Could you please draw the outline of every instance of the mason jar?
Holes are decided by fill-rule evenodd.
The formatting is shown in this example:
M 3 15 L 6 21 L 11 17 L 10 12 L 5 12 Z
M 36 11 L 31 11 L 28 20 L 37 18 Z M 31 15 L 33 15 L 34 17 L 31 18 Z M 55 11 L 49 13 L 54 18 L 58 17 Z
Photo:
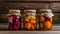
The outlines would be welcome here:
M 52 16 L 54 16 L 51 9 L 40 9 L 39 12 L 39 29 L 44 30 L 51 30 L 52 28 L 52 24 L 53 20 L 52 22 Z
M 9 27 L 8 25 L 10 31 L 11 30 L 19 30 L 20 27 L 21 29 L 21 22 L 22 24 L 21 17 L 21 12 L 20 14 L 21 10 L 14 10 L 16 9 L 11 10 L 13 9 L 9 10 L 9 12 L 7 16 L 8 16 L 8 21 Z
M 23 24 L 24 23 L 23 27 L 25 28 L 23 29 L 31 30 L 35 30 L 36 28 L 36 10 L 24 10 L 24 15 L 25 15 L 23 19 L 24 20 Z

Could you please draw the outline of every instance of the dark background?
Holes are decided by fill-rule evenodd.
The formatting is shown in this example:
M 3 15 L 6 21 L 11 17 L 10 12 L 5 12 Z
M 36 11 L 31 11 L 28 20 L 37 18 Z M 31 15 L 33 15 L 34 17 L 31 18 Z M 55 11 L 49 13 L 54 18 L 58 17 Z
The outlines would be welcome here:
M 54 14 L 53 20 L 53 24 L 60 24 L 60 0 L 0 0 L 0 23 L 8 23 L 7 16 L 6 16 L 10 8 L 11 9 L 19 9 L 23 11 L 25 9 L 36 9 L 38 11 L 40 9 L 44 9 L 44 8 L 48 9 L 52 9 L 52 10 Z

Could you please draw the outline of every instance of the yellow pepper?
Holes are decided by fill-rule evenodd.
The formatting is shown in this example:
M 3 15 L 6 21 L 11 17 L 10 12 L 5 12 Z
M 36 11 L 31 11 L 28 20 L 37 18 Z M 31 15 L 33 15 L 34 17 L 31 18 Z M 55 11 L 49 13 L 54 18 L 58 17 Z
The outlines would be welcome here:
M 36 27 L 36 19 L 31 16 L 29 16 L 27 18 L 25 18 L 25 21 L 27 21 L 27 23 L 25 22 L 25 25 L 24 25 L 26 29 L 29 29 L 30 30 L 32 28 L 33 31 L 35 28 Z M 34 23 L 32 24 L 32 23 Z M 33 25 L 33 24 L 35 24 Z

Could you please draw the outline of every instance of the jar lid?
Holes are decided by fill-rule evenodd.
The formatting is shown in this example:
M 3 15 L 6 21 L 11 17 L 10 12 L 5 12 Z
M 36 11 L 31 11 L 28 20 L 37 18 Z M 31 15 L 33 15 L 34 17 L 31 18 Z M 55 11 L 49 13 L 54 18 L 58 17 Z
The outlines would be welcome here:
M 42 12 L 43 16 L 45 14 L 52 16 L 54 16 L 51 9 L 42 9 L 38 11 Z M 47 13 L 44 13 L 45 12 Z
M 24 12 L 36 12 L 36 10 L 24 10 Z
M 13 9 L 9 10 L 9 12 L 7 16 L 14 15 L 20 15 L 21 10 L 13 10 L 15 9 L 11 10 Z
M 45 12 L 52 13 L 52 10 L 50 9 L 42 9 L 38 10 L 41 12 Z
M 9 10 L 9 13 L 14 12 L 21 12 L 21 10 L 13 10 L 15 9 L 11 10 L 13 9 Z

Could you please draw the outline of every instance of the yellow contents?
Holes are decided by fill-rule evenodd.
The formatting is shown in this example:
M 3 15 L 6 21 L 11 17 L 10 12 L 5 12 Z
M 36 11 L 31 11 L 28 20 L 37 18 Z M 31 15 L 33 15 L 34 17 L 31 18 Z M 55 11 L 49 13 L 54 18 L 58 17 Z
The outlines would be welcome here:
M 44 17 L 40 17 L 40 22 L 39 26 L 41 30 L 50 30 L 52 27 L 52 17 L 50 17 L 50 21 L 43 21 L 46 19 Z
M 29 29 L 30 31 L 31 23 L 25 23 L 25 25 L 24 25 L 26 29 Z
M 25 18 L 24 20 L 27 22 L 29 22 L 29 19 Z
M 36 23 L 36 20 L 32 18 L 32 19 L 29 20 L 31 24 L 32 23 Z
M 25 28 L 30 30 L 30 29 L 34 30 L 36 26 L 36 19 L 34 15 L 34 17 L 30 16 L 29 15 L 26 19 L 25 17 L 25 22 L 26 20 L 24 27 L 25 25 Z M 27 23 L 26 24 L 26 22 L 27 22 Z
M 52 25 L 52 23 L 48 21 L 44 22 L 45 25 L 43 26 L 47 28 L 45 29 L 51 29 Z

